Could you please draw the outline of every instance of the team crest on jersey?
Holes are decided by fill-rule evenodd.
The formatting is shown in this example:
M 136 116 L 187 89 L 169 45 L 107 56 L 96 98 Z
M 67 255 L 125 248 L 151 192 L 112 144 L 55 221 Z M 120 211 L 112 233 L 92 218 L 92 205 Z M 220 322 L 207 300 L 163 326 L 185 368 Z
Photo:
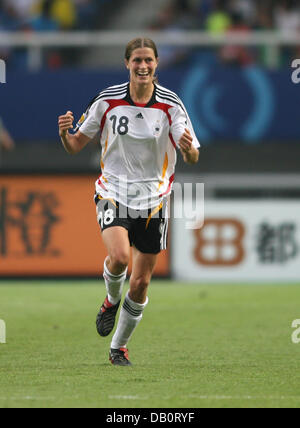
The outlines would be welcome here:
M 86 114 L 83 114 L 80 119 L 78 123 L 78 126 L 81 126 L 84 122 L 86 118 Z
M 157 137 L 160 135 L 161 127 L 161 125 L 159 121 L 157 121 L 154 126 L 153 131 L 154 136 Z
M 76 125 L 76 127 L 74 131 L 75 132 L 77 132 L 81 126 L 85 121 L 87 117 L 87 115 L 86 114 L 82 114 L 81 118 L 80 119 Z

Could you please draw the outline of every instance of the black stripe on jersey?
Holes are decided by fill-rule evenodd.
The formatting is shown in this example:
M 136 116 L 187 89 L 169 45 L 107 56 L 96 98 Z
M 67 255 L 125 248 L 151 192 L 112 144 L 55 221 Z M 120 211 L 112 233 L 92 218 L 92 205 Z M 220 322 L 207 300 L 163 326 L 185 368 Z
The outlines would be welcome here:
M 98 95 L 98 96 L 102 94 L 101 93 L 108 91 L 118 91 L 118 90 L 127 88 L 128 84 L 128 82 L 126 82 L 126 83 L 118 85 L 108 87 L 102 90 Z
M 110 93 L 110 94 L 121 91 L 126 91 L 127 89 L 128 83 L 125 84 L 116 86 L 117 87 L 110 87 L 100 92 L 97 97 L 99 97 L 103 95 L 103 94 Z
M 180 99 L 176 95 L 171 92 L 164 91 L 158 88 L 157 87 L 156 93 L 157 91 L 157 95 L 161 98 L 164 98 L 170 100 L 168 101 L 172 101 L 177 104 L 184 108 L 183 104 Z
M 184 107 L 183 103 L 179 100 L 178 100 L 174 97 L 169 96 L 169 93 L 168 96 L 160 93 L 158 89 L 157 90 L 157 96 L 160 98 L 173 102 L 175 104 L 179 105 L 182 109 L 186 116 L 187 118 L 188 116 L 186 110 Z
M 116 96 L 120 95 L 127 94 L 127 88 L 121 88 L 113 91 L 109 90 L 106 90 L 102 92 L 94 99 L 93 103 L 97 101 L 106 97 L 112 96 Z
M 101 96 L 99 96 L 91 101 L 91 102 L 87 108 L 85 114 L 88 115 L 89 111 L 91 108 L 93 104 L 102 99 L 106 99 L 110 97 L 120 96 L 120 98 L 126 96 L 127 92 L 125 91 L 121 92 L 115 93 L 107 93 Z
M 165 88 L 160 87 L 156 87 L 158 92 L 161 92 L 159 93 L 164 94 L 172 97 L 178 101 L 179 103 L 183 103 L 182 102 L 176 93 L 173 92 Z
M 124 96 L 126 96 L 127 92 L 128 91 L 121 91 L 123 92 L 113 93 L 106 93 L 101 96 L 100 96 L 94 101 L 97 102 L 98 100 L 105 99 L 109 99 L 111 97 L 118 97 L 122 98 L 122 94 Z
M 95 97 L 92 99 L 88 106 L 86 110 L 86 112 L 87 114 L 93 104 L 100 99 L 107 95 L 110 96 L 115 96 L 122 95 L 127 93 L 127 89 L 128 83 L 126 83 L 124 84 L 113 87 L 110 87 L 106 89 L 101 92 Z
M 171 98 L 169 100 L 174 99 L 174 103 L 176 100 L 177 102 L 183 109 L 186 113 L 187 113 L 184 105 L 182 101 L 177 94 L 164 88 L 165 89 L 157 88 L 157 90 L 161 95 L 165 95 Z
M 122 84 L 121 84 L 108 87 L 103 90 L 103 91 L 110 90 L 117 90 L 121 88 L 127 88 L 127 87 L 129 83 L 130 82 L 126 82 Z

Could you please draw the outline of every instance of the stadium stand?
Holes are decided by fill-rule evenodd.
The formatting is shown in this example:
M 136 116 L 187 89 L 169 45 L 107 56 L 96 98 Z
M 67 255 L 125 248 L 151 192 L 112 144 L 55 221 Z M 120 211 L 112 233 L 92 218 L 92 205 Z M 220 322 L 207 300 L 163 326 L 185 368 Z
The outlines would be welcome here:
M 115 0 L 113 3 L 108 0 L 0 0 L 0 31 L 8 31 L 13 32 L 20 31 L 25 33 L 32 32 L 78 31 L 90 31 L 107 28 L 113 18 L 118 6 L 122 0 Z M 44 62 L 44 66 L 48 68 L 58 68 L 66 65 L 70 65 L 85 62 L 80 53 L 72 56 L 68 50 L 52 49 L 45 55 Z M 9 48 L 3 49 L 0 48 L 0 57 L 6 60 L 8 66 L 12 69 L 23 69 L 27 67 L 27 53 L 25 49 L 21 49 L 13 50 Z
M 142 2 L 138 0 L 129 0 L 118 5 L 118 12 L 111 16 L 109 27 L 111 31 L 116 31 L 129 30 L 136 31 L 138 35 L 142 34 L 145 29 L 149 28 L 149 23 L 157 19 L 157 11 L 166 6 L 169 2 L 169 0 L 153 0 L 150 2 Z M 87 66 L 95 68 L 96 67 L 113 68 L 119 68 L 121 64 L 120 59 L 123 58 L 124 51 L 123 47 L 115 47 L 114 49 L 103 47 L 99 48 L 91 49 L 86 54 L 84 59 Z
M 123 1 L 119 0 L 110 1 L 106 0 L 0 0 L 0 30 L 32 32 L 64 30 L 87 31 L 109 29 L 113 31 L 131 30 L 139 33 L 147 29 L 167 32 L 171 31 L 202 30 L 212 33 L 226 34 L 241 31 L 247 32 L 265 30 L 274 30 L 287 35 L 300 32 L 300 10 L 299 3 L 294 0 L 268 0 L 263 2 L 255 0 L 154 0 L 148 3 L 132 0 Z M 208 63 L 214 62 L 216 57 L 227 63 L 243 66 L 254 62 L 266 66 L 266 49 L 262 47 L 251 49 L 243 47 L 227 46 L 220 50 L 199 48 L 186 51 L 183 55 L 182 49 L 164 48 L 163 54 L 164 62 L 160 66 L 166 66 L 183 62 L 189 59 Z M 119 67 L 121 49 L 91 48 L 73 56 L 66 51 L 52 53 L 45 62 L 45 66 L 52 68 L 66 65 L 79 64 L 89 67 Z M 26 54 L 20 49 L 16 52 L 1 48 L 1 57 L 6 59 L 11 68 L 24 68 Z M 287 65 L 291 57 L 298 55 L 299 48 L 284 47 L 281 51 L 280 65 Z
M 264 46 L 233 46 L 229 44 L 219 48 L 213 47 L 159 46 L 160 56 L 159 79 L 181 96 L 188 92 L 186 82 L 193 82 L 193 71 L 202 71 L 211 66 L 210 81 L 194 86 L 201 96 L 193 101 L 193 86 L 189 90 L 190 95 L 184 101 L 188 103 L 201 139 L 205 143 L 201 161 L 201 171 L 212 172 L 299 172 L 299 164 L 297 104 L 297 86 L 291 84 L 290 73 L 291 58 L 299 57 L 300 49 L 296 46 L 280 47 L 277 67 L 270 70 L 267 61 L 268 48 Z M 62 150 L 57 139 L 56 116 L 66 109 L 73 108 L 76 118 L 81 114 L 89 101 L 96 93 L 113 82 L 122 81 L 128 77 L 123 65 L 124 47 L 93 47 L 78 49 L 52 46 L 43 50 L 43 69 L 33 75 L 27 69 L 28 50 L 23 47 L 12 48 L 0 46 L 0 58 L 4 59 L 7 65 L 10 85 L 1 85 L 1 96 L 6 102 L 0 106 L 0 113 L 17 142 L 17 150 L 5 156 L 2 168 L 19 170 L 23 169 L 76 170 L 98 169 L 98 163 L 94 163 L 96 149 L 92 145 L 78 157 L 70 159 Z M 0 31 L 31 33 L 63 31 L 67 33 L 98 30 L 129 30 L 139 35 L 148 30 L 157 30 L 165 34 L 176 31 L 181 35 L 187 30 L 224 34 L 241 32 L 253 34 L 262 30 L 274 30 L 279 34 L 300 34 L 299 3 L 293 0 L 189 0 L 154 0 L 148 3 L 132 0 L 0 0 Z M 254 142 L 246 138 L 246 118 L 255 120 L 255 114 L 265 118 L 264 130 Z M 254 110 L 255 94 L 264 93 L 263 110 Z M 206 142 L 201 119 L 211 131 L 210 141 Z M 46 112 L 44 117 L 32 122 L 30 118 L 43 108 Z M 259 65 L 262 73 L 253 75 L 254 65 Z M 186 167 L 179 158 L 178 170 L 184 172 Z M 17 112 L 19 116 L 18 128 L 14 124 L 13 116 Z M 24 102 L 19 107 L 13 100 L 20 96 Z M 245 79 L 248 86 L 244 93 L 239 94 Z M 250 134 L 260 123 L 256 120 L 256 127 L 247 127 Z M 220 68 L 226 65 L 231 69 L 226 73 Z M 34 153 L 24 164 L 24 159 L 28 153 Z M 232 81 L 238 89 L 231 93 Z M 31 97 L 35 90 L 34 105 Z M 63 91 L 64 99 L 59 98 Z M 208 108 L 203 110 L 205 102 Z
M 213 34 L 226 34 L 238 31 L 249 32 L 265 30 L 275 30 L 281 33 L 287 34 L 300 33 L 300 10 L 299 3 L 294 0 L 279 1 L 275 0 L 269 0 L 262 2 L 257 0 L 175 0 L 167 3 L 165 7 L 161 8 L 151 26 L 154 29 L 166 31 L 171 29 L 186 30 L 204 30 Z M 266 66 L 266 49 L 262 47 L 255 49 L 245 49 L 245 47 L 228 46 L 217 53 L 223 62 L 244 66 L 254 62 Z M 202 62 L 213 62 L 215 51 L 204 49 L 197 49 L 192 51 L 192 60 L 196 59 Z M 294 49 L 283 48 L 281 52 L 280 65 L 289 64 L 290 58 L 298 54 L 300 48 Z M 178 57 L 186 61 L 186 56 L 178 55 L 172 55 L 170 62 L 178 62 Z

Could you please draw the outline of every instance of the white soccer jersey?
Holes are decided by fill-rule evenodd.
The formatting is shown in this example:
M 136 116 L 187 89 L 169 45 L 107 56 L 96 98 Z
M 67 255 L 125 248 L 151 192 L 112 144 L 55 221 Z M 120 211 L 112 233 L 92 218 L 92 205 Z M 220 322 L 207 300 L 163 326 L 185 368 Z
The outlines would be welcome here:
M 196 149 L 200 146 L 185 108 L 178 96 L 173 92 L 155 83 L 153 96 L 147 105 L 139 105 L 134 103 L 130 97 L 129 82 L 123 84 L 110 87 L 102 92 L 93 100 L 77 125 L 80 132 L 92 139 L 100 129 L 102 150 L 101 167 L 102 174 L 96 182 L 96 192 L 104 198 L 113 199 L 128 207 L 135 209 L 144 209 L 156 207 L 161 203 L 163 198 L 170 194 L 174 177 L 176 159 L 176 151 L 180 138 L 184 132 L 185 128 L 189 129 L 193 137 L 193 144 Z

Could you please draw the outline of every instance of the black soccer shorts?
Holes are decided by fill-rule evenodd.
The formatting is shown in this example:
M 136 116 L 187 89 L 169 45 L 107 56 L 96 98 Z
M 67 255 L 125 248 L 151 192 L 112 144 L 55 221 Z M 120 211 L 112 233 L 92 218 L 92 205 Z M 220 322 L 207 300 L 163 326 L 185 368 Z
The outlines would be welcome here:
M 128 232 L 129 240 L 131 246 L 135 246 L 140 252 L 147 254 L 157 254 L 162 250 L 167 249 L 168 227 L 168 204 L 166 198 L 156 209 L 138 210 L 131 209 L 111 199 L 105 199 L 96 194 L 95 198 L 97 217 L 98 222 L 102 232 L 108 228 L 116 226 L 124 227 Z

